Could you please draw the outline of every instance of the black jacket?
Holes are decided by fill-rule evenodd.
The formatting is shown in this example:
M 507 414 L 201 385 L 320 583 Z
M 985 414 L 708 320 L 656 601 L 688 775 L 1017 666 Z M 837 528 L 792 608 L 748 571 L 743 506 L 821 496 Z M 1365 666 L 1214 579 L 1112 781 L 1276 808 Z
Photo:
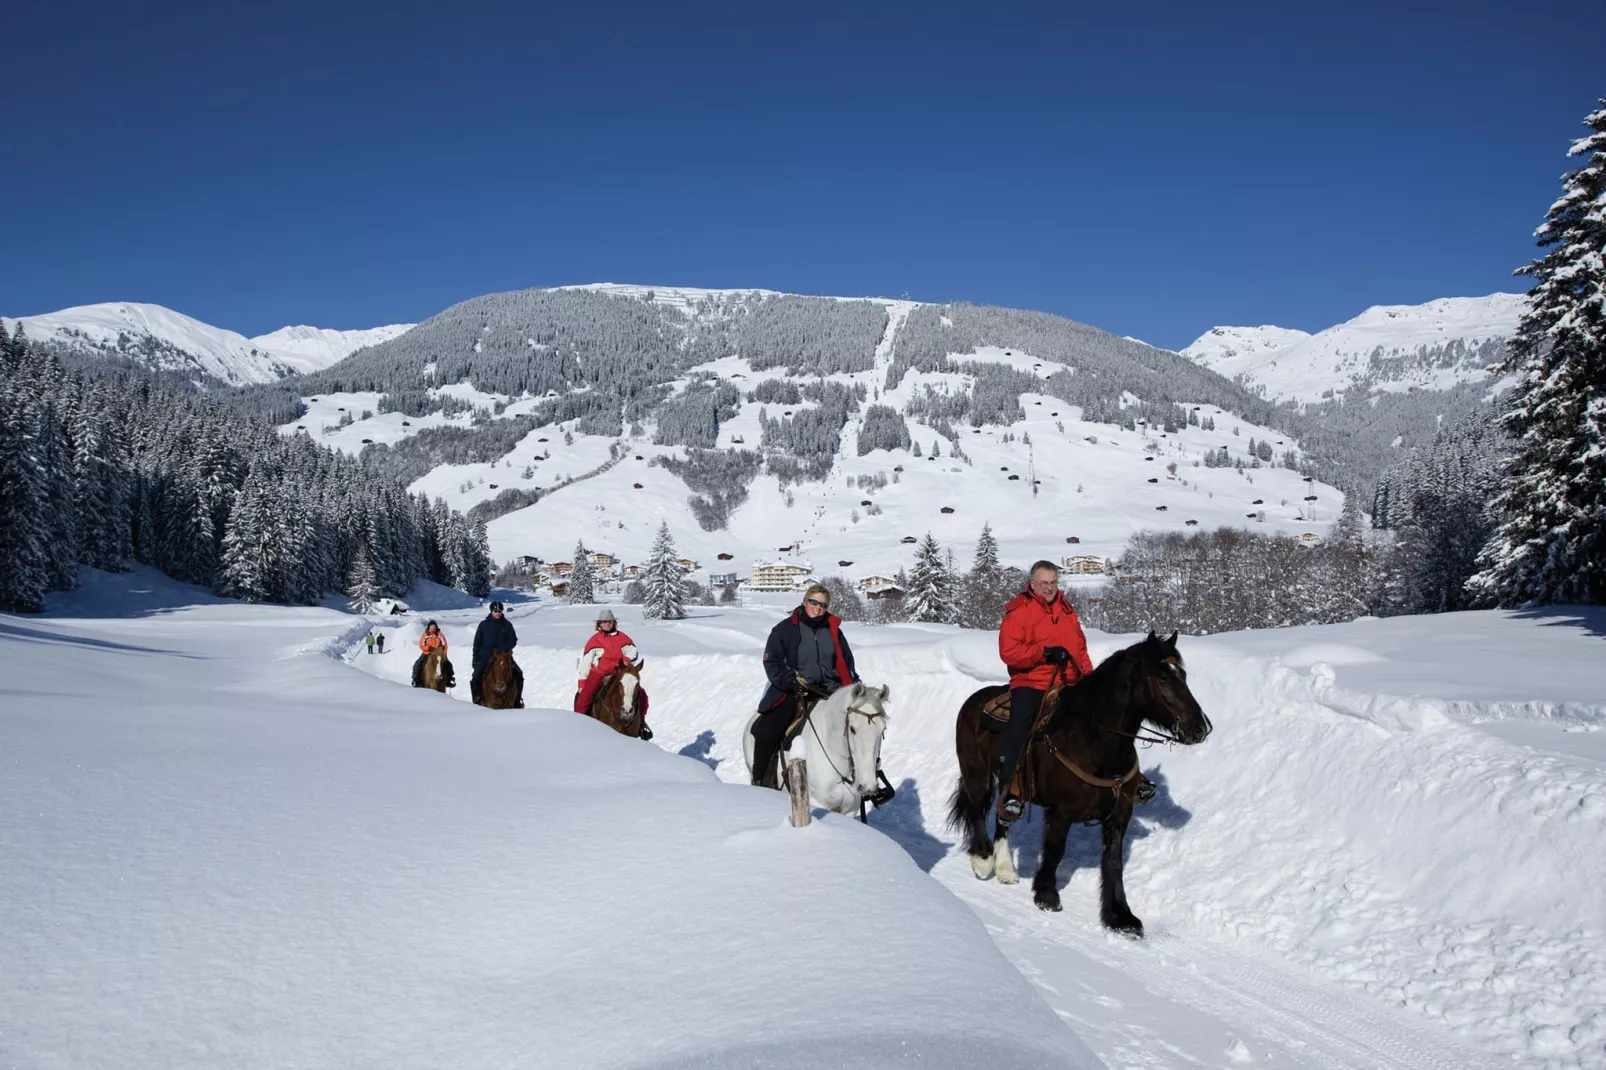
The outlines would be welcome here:
M 499 621 L 493 616 L 488 615 L 477 627 L 473 643 L 472 664 L 476 670 L 489 664 L 494 652 L 500 650 L 511 650 L 517 645 L 517 636 L 512 624 L 505 616 Z
M 762 660 L 769 683 L 759 705 L 760 712 L 777 707 L 797 690 L 796 669 L 804 625 L 800 619 L 803 611 L 801 607 L 772 628 Z M 835 642 L 839 677 L 844 686 L 858 680 L 853 655 L 846 638 L 840 631 L 840 618 L 828 613 L 827 624 Z

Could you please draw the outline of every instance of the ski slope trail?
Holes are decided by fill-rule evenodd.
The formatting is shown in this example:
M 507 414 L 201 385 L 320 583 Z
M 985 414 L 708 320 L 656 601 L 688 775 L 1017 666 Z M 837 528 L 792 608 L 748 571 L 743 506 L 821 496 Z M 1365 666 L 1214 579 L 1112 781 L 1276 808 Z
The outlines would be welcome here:
M 1161 796 L 1138 812 L 1128 841 L 1127 892 L 1150 937 L 1138 943 L 1108 936 L 1097 923 L 1098 830 L 1073 828 L 1059 878 L 1065 912 L 1043 915 L 1030 900 L 1041 829 L 1035 813 L 1013 839 L 1022 885 L 977 882 L 943 822 L 954 779 L 953 716 L 964 694 L 999 677 L 995 635 L 937 625 L 847 626 L 864 680 L 891 686 L 891 717 L 882 762 L 899 795 L 870 821 L 972 909 L 1002 951 L 1109 1066 L 1481 1067 L 1498 1065 L 1593 1070 L 1606 1067 L 1606 709 L 1606 612 L 1539 614 L 1466 613 L 1184 639 L 1192 687 L 1217 727 L 1204 746 L 1142 752 Z M 777 595 L 770 604 L 694 608 L 683 622 L 642 621 L 638 606 L 612 606 L 644 653 L 656 745 L 709 764 L 726 783 L 746 783 L 739 735 L 764 683 L 758 659 L 766 632 L 793 601 Z M 531 704 L 565 707 L 573 699 L 577 653 L 590 631 L 589 607 L 511 603 Z M 466 651 L 477 613 L 442 614 L 454 650 Z M 401 681 L 412 655 L 399 661 L 354 657 L 357 667 Z M 1095 660 L 1131 640 L 1092 633 Z M 407 644 L 422 621 L 389 624 Z

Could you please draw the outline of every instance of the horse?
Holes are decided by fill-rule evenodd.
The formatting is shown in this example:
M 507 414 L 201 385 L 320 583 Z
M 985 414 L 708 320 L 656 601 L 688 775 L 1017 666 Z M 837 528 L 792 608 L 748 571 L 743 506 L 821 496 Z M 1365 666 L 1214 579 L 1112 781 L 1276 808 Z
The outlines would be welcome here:
M 887 724 L 886 704 L 889 696 L 889 687 L 876 688 L 856 681 L 816 703 L 795 736 L 803 740 L 809 796 L 814 802 L 834 812 L 848 816 L 856 812 L 862 822 L 865 818 L 864 806 L 867 801 L 879 806 L 893 798 L 893 789 L 880 770 L 880 748 Z M 751 730 L 756 714 L 748 720 L 743 733 L 744 755 L 750 776 L 753 770 L 754 742 Z M 791 739 L 775 757 L 783 770 L 790 755 Z
M 510 651 L 502 650 L 494 653 L 481 682 L 480 691 L 481 705 L 493 709 L 511 709 L 517 706 L 522 688 L 516 683 L 518 672 Z
M 621 734 L 632 737 L 640 737 L 644 719 L 638 715 L 637 700 L 640 671 L 645 659 L 633 665 L 623 661 L 611 675 L 608 681 L 593 698 L 587 711 L 588 715 L 608 725 Z
M 419 686 L 443 692 L 447 689 L 447 658 L 444 650 L 436 648 L 426 658 L 419 674 Z
M 1164 741 L 1190 745 L 1205 741 L 1213 727 L 1188 687 L 1175 633 L 1163 640 L 1151 631 L 1145 640 L 1112 654 L 1082 680 L 1064 688 L 1020 759 L 1028 800 L 1044 808 L 1043 854 L 1032 884 L 1035 904 L 1046 912 L 1062 910 L 1056 875 L 1072 822 L 1098 823 L 1102 826 L 1101 921 L 1106 928 L 1140 939 L 1144 928 L 1127 904 L 1123 875 L 1124 840 L 1138 790 L 1147 783 L 1139 773 L 1135 741 L 1150 739 L 1141 732 L 1145 722 L 1159 728 Z M 1002 733 L 984 724 L 983 706 L 1008 689 L 996 685 L 978 690 L 963 702 L 956 722 L 956 746 L 961 777 L 950 801 L 949 827 L 964 834 L 973 871 L 979 880 L 995 875 L 1001 884 L 1014 884 L 1019 879 L 1012 863 L 1005 826 L 995 840 L 987 837 L 986 818 L 996 790 L 996 757 Z

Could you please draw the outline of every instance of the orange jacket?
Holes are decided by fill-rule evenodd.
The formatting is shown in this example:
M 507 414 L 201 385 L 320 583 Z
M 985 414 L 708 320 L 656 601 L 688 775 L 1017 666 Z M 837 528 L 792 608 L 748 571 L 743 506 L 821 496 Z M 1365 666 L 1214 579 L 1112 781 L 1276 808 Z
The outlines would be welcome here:
M 419 648 L 423 654 L 428 655 L 437 647 L 445 654 L 447 647 L 447 642 L 442 632 L 425 632 L 419 640 Z
M 999 634 L 999 653 L 1009 672 L 1011 688 L 1027 687 L 1044 691 L 1054 682 L 1056 667 L 1044 661 L 1043 650 L 1051 645 L 1063 647 L 1071 654 L 1071 662 L 1064 668 L 1067 681 L 1074 682 L 1093 670 L 1084 633 L 1074 610 L 1059 591 L 1050 603 L 1027 590 L 1016 596 L 1007 606 Z

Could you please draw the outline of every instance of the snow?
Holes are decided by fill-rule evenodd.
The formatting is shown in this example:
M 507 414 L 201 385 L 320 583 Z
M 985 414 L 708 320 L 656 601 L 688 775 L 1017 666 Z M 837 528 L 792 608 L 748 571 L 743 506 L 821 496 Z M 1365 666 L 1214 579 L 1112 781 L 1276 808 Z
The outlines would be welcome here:
M 99 604 L 107 616 L 0 617 L 0 650 L 33 670 L 10 688 L 0 719 L 8 775 L 0 782 L 0 894 L 6 904 L 6 939 L 0 942 L 0 1037 L 8 1062 L 32 1067 L 225 1066 L 850 1066 L 1098 1065 L 995 947 L 982 924 L 888 838 L 834 816 L 793 830 L 783 795 L 722 784 L 704 763 L 625 738 L 561 709 L 484 712 L 352 672 L 344 660 L 406 667 L 410 653 L 356 654 L 366 622 L 328 610 L 250 607 L 211 599 L 143 614 L 154 586 L 178 604 L 177 585 L 144 574 L 92 578 L 72 611 Z
M 847 626 L 865 680 L 892 688 L 884 767 L 900 794 L 863 829 L 830 818 L 803 832 L 784 827 L 784 799 L 744 787 L 739 735 L 762 684 L 762 639 L 796 595 L 691 609 L 686 621 L 643 621 L 638 606 L 613 607 L 643 653 L 656 741 L 643 747 L 566 712 L 592 611 L 507 595 L 531 710 L 494 714 L 403 687 L 425 612 L 378 622 L 393 653 L 365 655 L 361 619 L 325 611 L 236 606 L 139 571 L 56 597 L 45 620 L 0 617 L 0 649 L 40 670 L 7 698 L 0 729 L 13 773 L 0 788 L 0 896 L 18 905 L 20 939 L 0 944 L 0 1034 L 27 1065 L 230 1064 L 487 1064 L 542 1042 L 543 1063 L 750 1065 L 793 1051 L 799 1064 L 842 1061 L 827 1037 L 859 1036 L 869 1065 L 886 1064 L 894 1035 L 938 1065 L 1087 1063 L 1062 1021 L 1109 1066 L 1606 1067 L 1606 609 L 1466 613 L 1182 639 L 1191 685 L 1217 726 L 1206 745 L 1142 753 L 1162 794 L 1133 821 L 1126 887 L 1150 935 L 1141 944 L 1107 936 L 1097 923 L 1097 830 L 1076 829 L 1061 872 L 1065 913 L 1037 912 L 1027 887 L 976 881 L 942 821 L 954 775 L 952 715 L 965 693 L 1001 678 L 994 634 L 935 625 Z M 433 609 L 462 665 L 481 609 Z M 45 702 L 36 680 L 71 680 L 78 703 Z M 1036 818 L 1014 840 L 1021 870 L 1034 869 Z M 1095 659 L 1132 640 L 1092 633 Z M 632 1012 L 596 1011 L 626 988 Z M 741 1047 L 758 1036 L 777 1046 L 760 1054 Z
M 1526 306 L 1526 295 L 1498 293 L 1476 298 L 1444 298 L 1413 306 L 1374 306 L 1348 321 L 1312 335 L 1273 326 L 1212 328 L 1180 353 L 1229 378 L 1241 377 L 1249 386 L 1262 388 L 1267 397 L 1278 400 L 1317 401 L 1328 391 L 1344 392 L 1358 382 L 1371 389 L 1402 391 L 1413 387 L 1434 390 L 1487 378 L 1487 367 L 1469 360 L 1449 364 L 1415 361 L 1416 354 L 1459 340 L 1472 349 L 1485 342 L 1512 338 Z M 1371 379 L 1373 355 L 1405 359 L 1400 376 Z
M 411 329 L 415 324 L 396 324 L 361 330 L 338 330 L 305 326 L 287 326 L 273 332 L 251 338 L 253 343 L 302 374 L 329 367 L 360 349 L 390 341 Z
M 137 341 L 145 337 L 179 352 L 163 354 L 160 364 L 162 368 L 187 373 L 200 373 L 233 385 L 272 382 L 289 375 L 301 374 L 327 367 L 362 347 L 398 337 L 413 325 L 396 325 L 365 330 L 340 331 L 307 327 L 290 327 L 249 339 L 235 332 L 213 326 L 160 305 L 132 302 L 113 302 L 74 307 L 47 314 L 5 320 L 8 331 L 22 323 L 31 338 L 97 348 L 116 348 L 121 337 Z

